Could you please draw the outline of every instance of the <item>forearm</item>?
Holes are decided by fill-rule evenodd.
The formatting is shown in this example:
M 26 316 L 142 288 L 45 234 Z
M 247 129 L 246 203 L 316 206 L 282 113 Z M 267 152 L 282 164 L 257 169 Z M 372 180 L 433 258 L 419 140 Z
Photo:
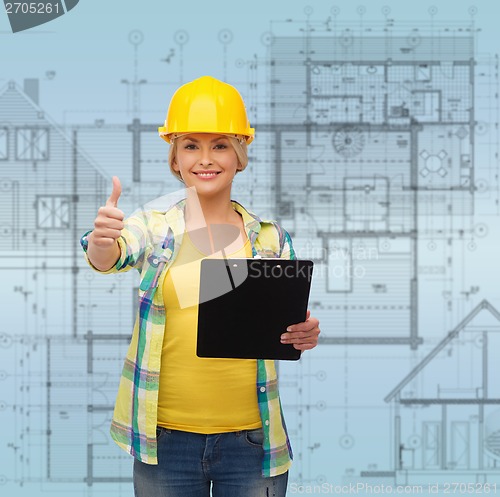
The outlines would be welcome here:
M 93 242 L 93 233 L 90 233 L 87 238 L 88 242 L 87 256 L 93 266 L 100 271 L 106 271 L 112 268 L 118 260 L 121 254 L 120 248 L 117 241 L 115 240 L 114 244 L 106 247 L 98 246 Z

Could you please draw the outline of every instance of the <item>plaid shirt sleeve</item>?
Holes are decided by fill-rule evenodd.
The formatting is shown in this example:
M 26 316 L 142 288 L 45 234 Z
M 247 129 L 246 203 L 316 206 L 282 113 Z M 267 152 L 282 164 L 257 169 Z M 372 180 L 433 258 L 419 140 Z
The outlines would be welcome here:
M 103 274 L 111 274 L 121 272 L 125 272 L 135 267 L 140 273 L 143 265 L 145 251 L 152 239 L 151 234 L 147 229 L 147 217 L 145 211 L 140 211 L 125 219 L 124 224 L 124 228 L 121 233 L 121 236 L 117 240 L 120 250 L 120 256 L 115 265 L 108 270 L 104 271 L 100 270 L 94 266 L 87 255 L 88 245 L 88 236 L 93 230 L 88 231 L 80 238 L 80 243 L 84 251 L 85 259 L 92 269 Z
M 294 260 L 296 259 L 296 255 L 293 247 L 291 238 L 288 232 L 283 228 L 281 228 L 282 232 L 281 251 L 280 258 L 286 259 L 290 259 Z

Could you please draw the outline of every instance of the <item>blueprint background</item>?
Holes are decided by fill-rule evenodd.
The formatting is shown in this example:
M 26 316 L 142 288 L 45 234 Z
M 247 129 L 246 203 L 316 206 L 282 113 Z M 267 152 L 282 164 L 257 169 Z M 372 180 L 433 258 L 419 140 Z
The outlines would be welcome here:
M 256 0 L 250 4 L 230 1 L 175 3 L 160 1 L 82 0 L 75 9 L 55 21 L 23 33 L 11 34 L 6 15 L 0 14 L 0 89 L 13 80 L 21 87 L 25 78 L 39 79 L 40 105 L 46 114 L 68 133 L 76 126 L 93 126 L 98 119 L 110 126 L 126 126 L 138 114 L 142 122 L 162 125 L 171 95 L 179 85 L 207 73 L 239 87 L 246 101 L 255 104 L 254 116 L 264 121 L 270 117 L 264 106 L 270 92 L 265 85 L 266 32 L 296 31 L 307 17 L 304 8 L 312 8 L 311 19 L 326 20 L 337 6 L 339 23 L 351 23 L 354 30 L 367 25 L 379 26 L 392 17 L 398 26 L 419 27 L 471 24 L 478 28 L 476 58 L 488 60 L 492 74 L 500 42 L 498 27 L 499 4 L 493 1 L 379 2 L 297 2 Z M 299 363 L 281 365 L 283 400 L 295 454 L 289 482 L 304 485 L 375 480 L 361 478 L 361 471 L 389 471 L 394 467 L 393 405 L 383 400 L 418 363 L 485 298 L 495 308 L 500 308 L 500 293 L 497 286 L 499 229 L 497 144 L 498 140 L 498 79 L 492 76 L 484 86 L 476 85 L 477 114 L 489 124 L 486 139 L 479 138 L 475 153 L 476 178 L 486 180 L 488 187 L 475 193 L 472 212 L 458 208 L 451 214 L 438 208 L 433 212 L 424 200 L 419 228 L 419 266 L 446 268 L 443 274 L 422 276 L 418 306 L 418 331 L 424 342 L 414 351 L 407 345 L 347 345 L 322 343 Z M 0 348 L 0 493 L 13 496 L 100 495 L 132 496 L 131 461 L 112 445 L 94 460 L 94 471 L 103 481 L 86 482 L 89 439 L 107 446 L 107 416 L 89 422 L 85 405 L 112 403 L 114 388 L 112 380 L 100 401 L 101 383 L 80 373 L 86 369 L 86 341 L 80 338 L 72 340 L 69 330 L 72 285 L 63 272 L 51 275 L 50 283 L 31 287 L 32 296 L 25 297 L 19 287 L 30 288 L 35 248 L 21 245 L 18 255 L 8 250 L 0 253 L 3 303 Z M 169 174 L 164 144 L 153 136 L 144 139 L 142 152 L 151 162 L 143 168 L 143 188 L 134 185 L 130 141 L 114 139 L 112 129 L 106 137 L 82 131 L 81 143 L 91 163 L 98 166 L 104 179 L 98 182 L 96 203 L 111 189 L 110 177 L 117 174 L 124 184 L 123 207 L 129 214 L 144 201 L 179 188 Z M 47 374 L 46 347 L 40 337 L 54 336 L 54 353 L 62 359 L 51 361 L 52 375 L 75 373 L 66 394 L 62 391 L 52 418 L 53 428 L 64 434 L 51 447 L 58 470 L 47 476 L 47 443 L 42 429 L 47 415 L 44 384 Z M 418 382 L 423 393 L 437 377 L 456 379 L 463 373 L 470 385 L 475 385 L 480 358 L 470 351 L 453 371 L 438 364 Z M 132 293 L 123 289 L 118 294 L 119 314 L 111 301 L 104 325 L 127 332 L 132 327 L 126 303 Z M 272 184 L 273 177 L 261 164 L 245 179 L 242 174 L 235 182 L 235 197 L 246 203 L 248 187 Z M 118 377 L 126 344 L 102 351 L 102 377 Z M 270 188 L 249 204 L 260 214 L 275 217 Z M 471 464 L 464 481 L 496 481 L 500 473 L 493 467 L 481 472 Z M 438 468 L 426 468 L 412 482 L 456 481 Z M 319 308 L 317 314 L 322 323 L 322 336 L 336 335 L 331 309 Z M 90 297 L 81 300 L 84 328 L 91 328 L 99 318 L 92 314 Z M 32 315 L 33 304 L 51 310 L 50 329 Z M 476 331 L 498 333 L 498 322 L 489 316 L 478 322 Z M 257 129 L 255 151 L 265 156 L 270 137 Z M 140 100 L 134 100 L 134 44 L 142 35 L 143 41 L 137 45 L 137 71 Z M 64 409 L 65 397 L 71 397 L 88 396 L 81 408 Z M 500 398 L 495 382 L 496 364 L 490 361 L 490 395 Z M 39 180 L 34 170 L 26 169 L 23 181 L 30 187 Z M 487 342 L 492 359 L 499 355 L 494 335 Z M 107 292 L 114 283 L 98 279 L 99 291 Z M 312 292 L 317 301 L 324 298 L 319 280 Z M 14 175 L 0 163 L 0 181 Z M 9 210 L 0 213 L 0 225 L 10 224 Z M 89 207 L 78 221 L 91 223 L 93 218 Z M 297 232 L 297 247 L 301 248 L 300 224 L 289 223 Z M 458 234 L 459 226 L 474 245 L 473 250 Z M 258 59 L 259 71 L 253 70 L 249 61 Z M 50 178 L 44 178 L 46 192 L 51 192 Z M 474 440 L 474 421 L 470 421 L 470 440 Z M 90 279 L 82 263 L 80 277 Z M 260 82 L 257 91 L 249 84 L 256 79 Z M 161 61 L 174 51 L 169 63 Z M 134 282 L 127 278 L 123 283 L 132 287 Z M 411 447 L 410 433 L 404 441 Z M 60 250 L 73 250 L 66 243 Z M 471 17 L 471 6 L 478 11 Z M 437 7 L 435 16 L 428 10 Z M 59 288 L 53 281 L 62 279 Z

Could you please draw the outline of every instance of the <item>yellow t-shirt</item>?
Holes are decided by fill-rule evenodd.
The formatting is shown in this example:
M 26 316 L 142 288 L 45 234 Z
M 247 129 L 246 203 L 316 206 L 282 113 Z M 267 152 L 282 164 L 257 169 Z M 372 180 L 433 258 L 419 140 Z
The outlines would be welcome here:
M 206 434 L 257 428 L 262 426 L 258 408 L 256 386 L 257 360 L 202 358 L 196 357 L 196 348 L 200 270 L 201 260 L 207 256 L 198 250 L 186 232 L 178 255 L 165 276 L 163 290 L 166 318 L 160 373 L 158 407 L 158 425 L 166 428 Z M 240 250 L 225 256 L 234 258 L 253 256 L 248 238 L 245 244 Z M 222 257 L 220 252 L 208 257 Z

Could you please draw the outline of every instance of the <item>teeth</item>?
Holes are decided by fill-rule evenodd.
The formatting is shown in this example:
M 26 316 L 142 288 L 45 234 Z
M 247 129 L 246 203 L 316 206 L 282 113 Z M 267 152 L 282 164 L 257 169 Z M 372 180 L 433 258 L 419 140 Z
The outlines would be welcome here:
M 218 174 L 216 173 L 196 173 L 199 175 L 205 177 L 214 176 Z

